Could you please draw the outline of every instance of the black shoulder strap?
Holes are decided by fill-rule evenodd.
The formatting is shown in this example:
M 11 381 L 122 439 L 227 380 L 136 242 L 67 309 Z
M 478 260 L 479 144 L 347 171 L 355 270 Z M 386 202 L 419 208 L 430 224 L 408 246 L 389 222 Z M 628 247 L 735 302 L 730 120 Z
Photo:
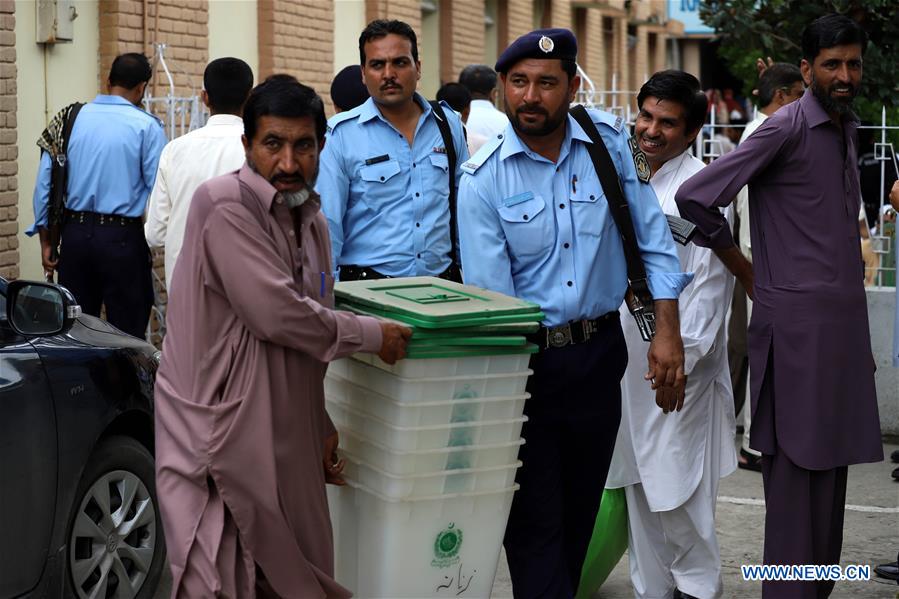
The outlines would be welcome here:
M 644 306 L 652 306 L 652 297 L 648 286 L 646 273 L 643 261 L 640 255 L 635 233 L 627 201 L 624 195 L 616 169 L 608 150 L 588 113 L 582 105 L 577 105 L 571 108 L 570 113 L 589 137 L 592 143 L 586 146 L 608 202 L 610 213 L 621 235 L 626 262 L 628 278 L 632 289 Z
M 456 197 L 457 193 L 455 181 L 455 176 L 458 159 L 455 148 L 450 126 L 443 108 L 438 101 L 430 101 L 444 145 L 448 161 L 449 189 L 450 228 L 451 248 L 451 265 L 457 265 L 457 251 L 458 243 Z
M 67 151 L 70 136 L 77 116 L 84 104 L 79 102 L 71 104 L 71 109 L 68 114 L 66 120 L 63 132 L 63 148 L 62 146 L 61 151 L 64 155 Z

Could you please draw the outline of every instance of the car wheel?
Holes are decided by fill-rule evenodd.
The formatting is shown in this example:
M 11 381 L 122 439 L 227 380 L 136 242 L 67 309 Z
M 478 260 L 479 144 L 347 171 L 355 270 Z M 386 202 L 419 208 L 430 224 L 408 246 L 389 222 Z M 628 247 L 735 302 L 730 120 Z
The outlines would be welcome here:
M 94 450 L 83 473 L 77 492 L 67 538 L 67 554 L 68 578 L 73 594 L 80 599 L 109 598 L 151 598 L 159 581 L 165 559 L 165 540 L 155 488 L 154 460 L 148 450 L 133 438 L 114 436 L 105 440 Z

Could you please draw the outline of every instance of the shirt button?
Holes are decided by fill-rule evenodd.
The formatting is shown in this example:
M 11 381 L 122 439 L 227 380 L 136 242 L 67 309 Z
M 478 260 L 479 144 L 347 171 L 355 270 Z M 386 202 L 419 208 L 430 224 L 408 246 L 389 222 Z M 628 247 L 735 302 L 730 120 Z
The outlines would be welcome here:
M 497 139 L 503 139 L 503 135 L 501 134 L 500 133 L 497 137 L 499 138 Z
M 382 175 L 380 178 L 380 182 L 381 181 L 383 182 L 385 179 L 384 175 L 383 177 Z
M 416 256 L 418 256 L 416 257 L 420 259 L 421 258 L 421 254 L 419 253 L 418 252 Z
M 560 203 L 559 205 L 560 209 L 564 209 L 565 208 L 565 204 L 564 203 Z
M 570 287 L 573 286 L 573 282 L 569 280 L 566 284 Z
M 595 195 L 591 195 L 589 196 L 591 201 L 594 200 L 595 200 Z
M 522 216 L 523 220 L 527 221 L 529 218 L 527 214 L 526 214 Z
M 417 228 L 421 226 L 420 223 L 416 223 L 415 225 Z
M 420 197 L 420 193 L 418 192 L 416 192 L 415 195 L 415 197 Z
M 416 163 L 413 162 L 412 165 L 414 169 L 416 167 Z
M 568 242 L 565 242 L 563 245 L 564 248 L 567 249 L 571 246 L 570 245 Z

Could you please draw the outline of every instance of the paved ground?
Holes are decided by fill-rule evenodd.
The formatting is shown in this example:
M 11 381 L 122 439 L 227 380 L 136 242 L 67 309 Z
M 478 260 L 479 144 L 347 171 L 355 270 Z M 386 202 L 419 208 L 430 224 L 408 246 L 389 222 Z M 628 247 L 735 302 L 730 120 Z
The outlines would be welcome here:
M 889 477 L 895 465 L 888 462 L 850 467 L 842 558 L 842 564 L 865 564 L 874 565 L 895 559 L 899 546 L 899 485 Z M 740 564 L 761 564 L 764 512 L 761 474 L 738 470 L 721 482 L 717 510 L 718 536 L 721 547 L 724 576 L 724 597 L 730 599 L 755 599 L 761 596 L 760 583 L 743 581 L 740 572 Z M 874 578 L 868 582 L 838 583 L 832 596 L 836 599 L 899 599 L 899 585 Z M 633 597 L 629 579 L 626 555 L 593 599 L 626 599 Z M 503 554 L 491 596 L 498 599 L 512 598 L 508 571 Z M 155 599 L 165 599 L 170 591 L 170 581 L 166 578 L 156 595 Z M 899 445 L 884 445 L 885 454 L 898 449 Z
M 899 445 L 884 445 L 887 462 L 850 467 L 849 472 L 842 558 L 842 564 L 869 564 L 872 568 L 879 563 L 895 560 L 899 545 L 899 484 L 889 476 L 895 465 L 888 462 L 890 453 Z M 763 488 L 760 474 L 739 469 L 721 482 L 716 517 L 719 543 L 721 547 L 725 598 L 742 599 L 755 599 L 761 596 L 760 583 L 742 581 L 740 564 L 761 564 L 764 524 Z M 872 577 L 868 582 L 838 583 L 831 597 L 835 599 L 899 599 L 899 585 Z M 633 597 L 626 555 L 593 599 L 627 599 Z M 491 597 L 501 599 L 513 597 L 504 556 L 502 557 Z

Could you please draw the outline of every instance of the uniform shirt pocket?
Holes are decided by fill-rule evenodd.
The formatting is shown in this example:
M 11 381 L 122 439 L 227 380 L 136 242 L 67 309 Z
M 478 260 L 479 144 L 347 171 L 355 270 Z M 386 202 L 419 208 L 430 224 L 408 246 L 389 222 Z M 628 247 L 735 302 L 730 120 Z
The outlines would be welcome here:
M 436 168 L 441 170 L 445 174 L 447 173 L 449 168 L 447 155 L 443 154 L 434 153 L 429 156 L 430 161 L 432 165 Z
M 594 186 L 590 181 L 584 181 L 584 185 L 579 187 L 570 197 L 575 234 L 584 234 L 596 237 L 602 237 L 605 228 L 610 224 L 610 217 L 608 209 L 608 202 L 596 179 Z
M 387 161 L 361 167 L 359 173 L 365 203 L 372 207 L 377 209 L 392 200 L 397 200 L 404 196 L 402 181 L 403 177 L 398 176 L 401 171 L 400 163 L 396 160 Z
M 510 252 L 513 256 L 536 255 L 545 250 L 551 243 L 551 225 L 549 212 L 545 210 L 546 204 L 542 197 L 535 195 L 531 192 L 521 194 L 504 199 L 498 210 Z

